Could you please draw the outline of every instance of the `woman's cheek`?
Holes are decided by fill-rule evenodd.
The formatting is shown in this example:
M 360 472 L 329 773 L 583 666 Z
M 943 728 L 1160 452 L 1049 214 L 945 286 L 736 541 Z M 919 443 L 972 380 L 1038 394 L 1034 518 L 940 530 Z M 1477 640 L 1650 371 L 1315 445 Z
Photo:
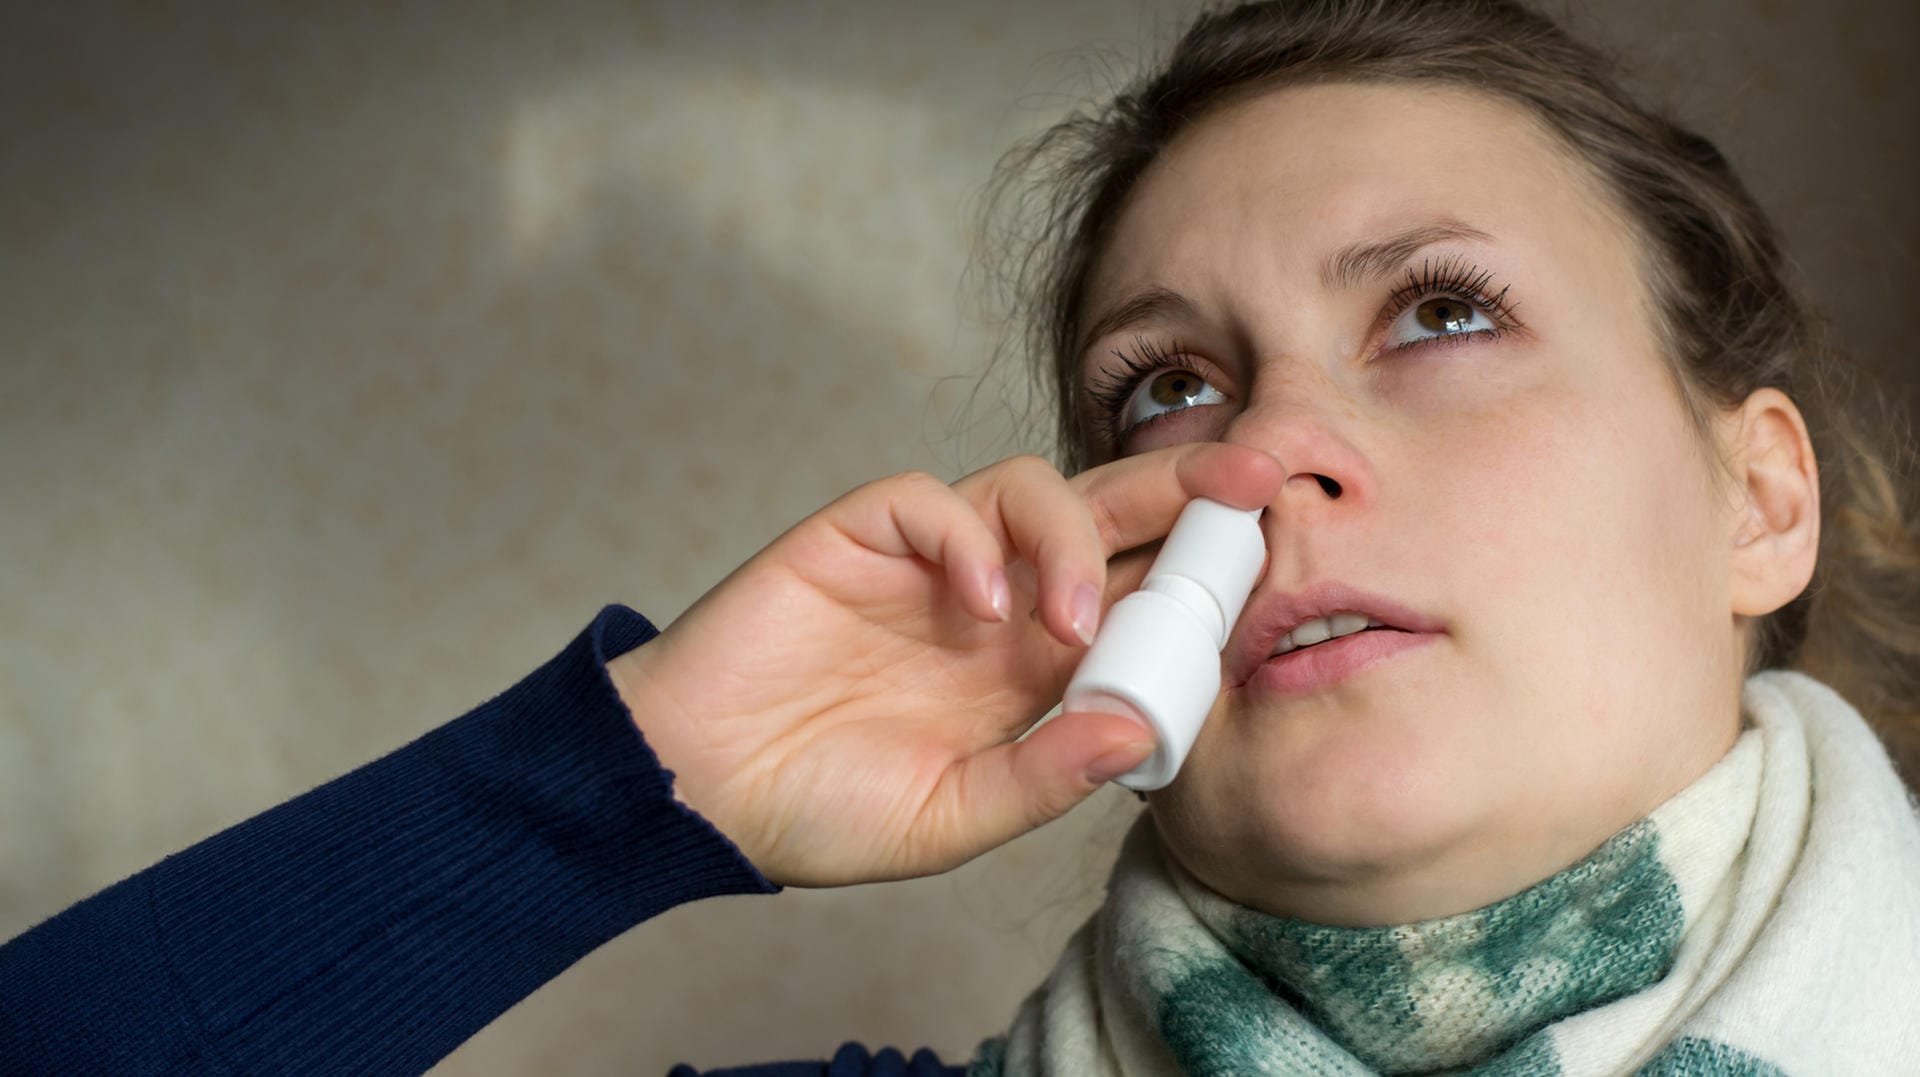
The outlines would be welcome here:
M 1405 461 L 1423 474 L 1412 482 L 1422 493 L 1420 503 L 1437 518 L 1461 521 L 1461 528 L 1450 538 L 1466 547 L 1465 555 L 1507 581 L 1526 576 L 1541 558 L 1558 558 L 1571 552 L 1566 543 L 1600 537 L 1605 528 L 1588 501 L 1595 476 L 1585 473 L 1595 464 L 1578 414 L 1568 414 L 1566 403 L 1551 392 L 1517 392 L 1498 401 L 1464 404 L 1415 424 L 1422 432 Z
M 1501 340 L 1420 346 L 1397 352 L 1385 352 L 1370 362 L 1375 392 L 1394 409 L 1423 417 L 1467 416 L 1515 406 L 1521 398 L 1544 389 L 1552 377 L 1551 364 L 1541 358 L 1536 348 L 1522 341 Z

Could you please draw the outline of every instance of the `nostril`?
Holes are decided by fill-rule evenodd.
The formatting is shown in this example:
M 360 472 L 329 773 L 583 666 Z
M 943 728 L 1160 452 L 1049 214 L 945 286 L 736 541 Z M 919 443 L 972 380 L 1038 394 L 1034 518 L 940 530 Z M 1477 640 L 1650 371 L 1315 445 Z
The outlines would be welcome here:
M 1315 478 L 1330 498 L 1339 498 L 1341 491 L 1341 487 L 1336 481 L 1321 475 L 1314 475 Z

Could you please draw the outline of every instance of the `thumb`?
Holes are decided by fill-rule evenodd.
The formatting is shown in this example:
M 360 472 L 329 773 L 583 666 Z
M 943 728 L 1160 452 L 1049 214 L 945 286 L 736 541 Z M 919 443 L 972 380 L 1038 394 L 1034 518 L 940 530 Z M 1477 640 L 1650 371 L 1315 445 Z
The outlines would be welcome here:
M 1112 778 L 1144 762 L 1157 747 L 1153 734 L 1132 717 L 1098 713 L 1064 713 L 1038 727 L 1022 740 L 996 746 L 971 758 L 948 778 L 958 803 L 972 807 L 974 836 L 981 844 L 970 855 L 979 855 L 1065 814 Z

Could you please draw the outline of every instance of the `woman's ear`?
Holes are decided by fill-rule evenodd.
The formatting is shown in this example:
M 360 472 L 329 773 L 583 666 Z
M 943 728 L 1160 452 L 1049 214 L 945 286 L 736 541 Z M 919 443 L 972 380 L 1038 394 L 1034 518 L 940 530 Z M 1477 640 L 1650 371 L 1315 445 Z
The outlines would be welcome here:
M 1739 482 L 1730 534 L 1730 594 L 1733 614 L 1756 617 L 1778 610 L 1802 593 L 1813 575 L 1820 537 L 1820 503 L 1817 465 L 1803 417 L 1791 399 L 1777 389 L 1756 390 L 1727 422 L 1732 433 L 1730 463 Z

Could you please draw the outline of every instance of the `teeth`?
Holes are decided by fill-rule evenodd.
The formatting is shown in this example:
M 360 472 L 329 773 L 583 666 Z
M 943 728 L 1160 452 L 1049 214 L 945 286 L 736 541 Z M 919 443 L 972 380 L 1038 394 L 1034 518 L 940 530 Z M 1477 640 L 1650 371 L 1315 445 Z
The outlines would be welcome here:
M 1341 612 L 1328 617 L 1318 618 L 1300 625 L 1278 641 L 1270 657 L 1335 638 L 1352 634 L 1370 627 L 1382 627 L 1382 623 L 1357 613 Z

